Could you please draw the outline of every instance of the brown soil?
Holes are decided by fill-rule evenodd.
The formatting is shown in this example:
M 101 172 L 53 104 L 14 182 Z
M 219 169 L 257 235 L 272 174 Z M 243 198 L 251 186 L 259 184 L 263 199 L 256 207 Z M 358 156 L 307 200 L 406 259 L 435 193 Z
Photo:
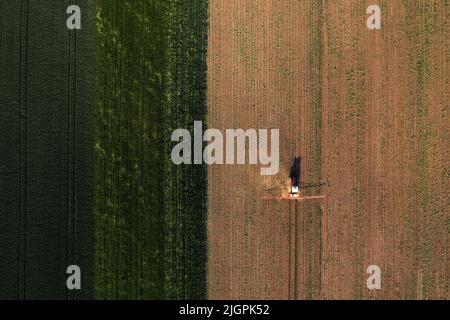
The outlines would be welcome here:
M 209 167 L 208 206 L 208 239 L 209 243 L 208 294 L 211 299 L 256 299 L 449 298 L 449 240 L 450 224 L 449 201 L 449 108 L 450 48 L 449 25 L 450 7 L 443 2 L 362 1 L 352 0 L 317 3 L 311 1 L 211 0 L 208 63 L 208 126 L 214 128 L 280 128 L 280 174 L 274 177 L 263 177 L 256 166 L 213 166 Z M 302 182 L 310 183 L 325 182 L 322 190 L 310 189 L 304 195 L 326 195 L 326 200 L 298 201 L 261 201 L 274 188 L 284 192 L 289 184 L 289 168 L 295 155 L 304 157 Z M 366 26 L 366 7 L 378 3 L 382 11 L 382 30 L 368 30 Z M 368 265 L 379 265 L 382 271 L 382 290 L 369 291 L 366 286 Z

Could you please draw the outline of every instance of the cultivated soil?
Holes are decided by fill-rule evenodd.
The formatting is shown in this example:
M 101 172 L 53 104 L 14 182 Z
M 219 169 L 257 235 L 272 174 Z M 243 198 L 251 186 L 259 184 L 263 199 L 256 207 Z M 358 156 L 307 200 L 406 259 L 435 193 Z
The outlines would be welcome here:
M 313 1 L 211 0 L 208 57 L 208 127 L 213 128 L 280 128 L 280 171 L 277 176 L 261 177 L 258 166 L 242 165 L 210 166 L 208 176 L 208 297 L 212 299 L 359 299 L 363 298 L 416 299 L 449 298 L 449 174 L 450 8 L 446 1 Z M 299 155 L 303 157 L 302 180 L 305 184 L 326 183 L 322 188 L 303 190 L 304 195 L 324 195 L 327 199 L 303 201 L 261 200 L 265 196 L 286 194 L 289 186 L 289 171 L 293 158 Z M 371 4 L 378 4 L 382 12 L 382 30 L 368 30 L 366 8 Z M 367 290 L 367 268 L 377 264 L 382 270 L 382 290 Z

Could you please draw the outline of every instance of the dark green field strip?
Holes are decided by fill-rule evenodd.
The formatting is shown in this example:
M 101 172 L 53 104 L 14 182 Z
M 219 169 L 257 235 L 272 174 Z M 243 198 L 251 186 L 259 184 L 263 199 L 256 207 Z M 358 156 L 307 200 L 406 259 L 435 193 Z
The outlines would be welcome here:
M 205 296 L 206 223 L 205 206 L 206 178 L 204 166 L 174 167 L 170 158 L 172 129 L 192 127 L 193 120 L 202 120 L 205 116 L 207 1 L 108 1 L 97 1 L 97 67 L 95 193 L 95 297 L 103 299 L 201 298 Z
M 1 62 L 2 80 L 0 88 L 1 132 L 0 148 L 2 155 L 0 162 L 0 223 L 1 227 L 0 258 L 0 298 L 58 299 L 91 297 L 90 261 L 91 249 L 91 153 L 92 143 L 91 128 L 94 46 L 93 1 L 77 1 L 82 11 L 82 30 L 70 31 L 66 28 L 66 8 L 74 2 L 64 1 L 3 1 L 0 5 L 2 16 Z M 80 265 L 82 272 L 82 291 L 68 293 L 66 286 L 66 267 L 72 264 Z
M 166 59 L 164 115 L 165 177 L 164 181 L 165 241 L 165 287 L 167 297 L 172 299 L 185 298 L 205 298 L 206 288 L 206 169 L 203 165 L 176 167 L 170 162 L 170 135 L 173 130 L 179 128 L 192 128 L 194 120 L 206 120 L 206 85 L 207 1 L 203 0 L 189 1 L 166 1 L 166 20 L 168 31 L 168 38 L 166 44 Z
M 20 226 L 20 214 L 22 210 L 20 203 L 21 191 L 20 183 L 22 179 L 20 161 L 21 146 L 20 141 L 22 120 L 20 116 L 21 108 L 21 73 L 22 67 L 20 62 L 21 58 L 21 38 L 23 33 L 21 25 L 21 7 L 11 1 L 0 3 L 1 18 L 0 23 L 0 68 L 2 75 L 0 79 L 0 298 L 14 299 L 20 297 L 22 285 L 18 275 L 23 273 L 23 265 L 20 253 L 20 244 L 21 240 L 19 232 Z

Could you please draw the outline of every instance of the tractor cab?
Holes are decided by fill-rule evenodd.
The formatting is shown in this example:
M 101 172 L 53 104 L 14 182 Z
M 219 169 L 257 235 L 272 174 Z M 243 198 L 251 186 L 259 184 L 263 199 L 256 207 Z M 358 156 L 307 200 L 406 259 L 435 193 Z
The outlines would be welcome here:
M 299 197 L 299 184 L 297 179 L 296 178 L 292 178 L 291 181 L 291 185 L 290 196 L 293 197 Z
M 300 189 L 319 188 L 324 185 L 324 183 L 307 185 L 302 184 L 301 179 L 301 157 L 295 157 L 293 164 L 290 170 L 290 176 L 289 174 L 290 182 L 289 193 L 286 192 L 287 190 L 284 191 L 281 196 L 275 196 L 262 197 L 262 199 L 267 200 L 275 200 L 279 199 L 284 200 L 300 200 L 298 201 L 317 199 L 323 199 L 326 197 L 321 195 L 301 196 L 300 193 Z
M 291 184 L 290 197 L 291 197 L 295 198 L 300 196 L 299 191 L 300 187 L 301 167 L 301 158 L 297 156 L 294 160 L 293 166 L 291 168 L 290 174 Z

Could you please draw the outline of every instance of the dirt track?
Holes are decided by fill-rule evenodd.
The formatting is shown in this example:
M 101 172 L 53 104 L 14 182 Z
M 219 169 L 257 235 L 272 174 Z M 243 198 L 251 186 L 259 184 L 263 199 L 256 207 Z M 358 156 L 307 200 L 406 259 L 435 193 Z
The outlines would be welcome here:
M 209 128 L 280 128 L 280 174 L 275 177 L 261 177 L 258 168 L 250 166 L 214 166 L 209 168 L 208 233 L 209 247 L 208 285 L 209 299 L 273 298 L 277 299 L 360 298 L 449 298 L 449 241 L 450 217 L 448 209 L 449 180 L 449 80 L 450 76 L 449 7 L 438 1 L 435 5 L 425 2 L 378 1 L 364 3 L 354 0 L 313 4 L 309 1 L 211 0 L 210 5 L 210 22 L 208 70 Z M 322 192 L 327 200 L 303 202 L 259 200 L 272 187 L 286 190 L 290 163 L 295 154 L 305 157 L 302 180 L 309 183 L 326 182 Z M 382 30 L 369 31 L 366 26 L 366 7 L 377 2 L 382 10 Z M 374 263 L 382 268 L 382 291 L 369 291 L 366 287 L 366 268 Z M 314 189 L 306 195 L 317 195 Z

